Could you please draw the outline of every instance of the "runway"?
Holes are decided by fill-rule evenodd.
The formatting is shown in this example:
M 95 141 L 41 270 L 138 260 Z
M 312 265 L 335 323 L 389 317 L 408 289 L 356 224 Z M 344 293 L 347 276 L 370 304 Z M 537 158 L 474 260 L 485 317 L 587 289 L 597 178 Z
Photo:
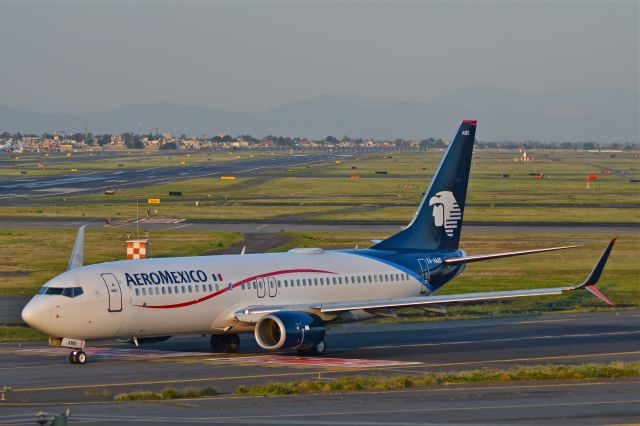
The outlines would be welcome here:
M 570 364 L 640 359 L 640 311 L 613 311 L 607 312 L 442 322 L 387 324 L 351 324 L 330 329 L 327 338 L 329 350 L 325 359 L 301 358 L 290 353 L 268 354 L 257 347 L 251 335 L 243 336 L 240 353 L 234 356 L 208 353 L 208 341 L 197 336 L 186 336 L 139 348 L 114 342 L 90 343 L 88 364 L 81 366 L 67 364 L 66 351 L 49 350 L 43 343 L 0 343 L 0 386 L 11 386 L 0 405 L 0 424 L 24 421 L 40 410 L 56 413 L 71 407 L 73 420 L 109 423 L 109 419 L 124 423 L 136 422 L 258 424 L 412 424 L 515 424 L 565 423 L 573 424 L 633 423 L 639 420 L 640 379 L 554 381 L 451 385 L 381 393 L 373 392 L 277 397 L 253 397 L 232 394 L 239 385 L 304 379 L 327 380 L 343 375 L 366 374 L 421 374 L 426 372 L 464 370 L 531 364 Z M 215 386 L 223 394 L 203 399 L 159 402 L 113 402 L 113 394 L 136 390 L 160 390 L 168 386 L 178 388 Z
M 113 189 L 152 185 L 171 180 L 229 175 L 235 175 L 243 177 L 275 168 L 287 168 L 329 161 L 346 156 L 347 154 L 325 153 L 286 155 L 269 157 L 265 156 L 253 158 L 223 162 L 214 162 L 180 166 L 162 167 L 153 167 L 129 170 L 114 171 L 114 170 L 78 172 L 71 175 L 47 176 L 24 176 L 3 178 L 0 183 L 0 200 L 29 200 L 35 198 L 65 195 L 77 195 L 109 189 Z

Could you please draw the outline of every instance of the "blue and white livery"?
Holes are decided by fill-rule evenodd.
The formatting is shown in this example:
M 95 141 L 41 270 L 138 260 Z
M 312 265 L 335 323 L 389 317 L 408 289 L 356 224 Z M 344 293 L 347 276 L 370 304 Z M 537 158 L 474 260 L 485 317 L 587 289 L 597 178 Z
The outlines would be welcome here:
M 238 333 L 253 333 L 259 346 L 267 350 L 296 349 L 299 353 L 319 355 L 326 351 L 325 336 L 327 324 L 337 321 L 351 321 L 376 316 L 394 315 L 394 309 L 410 306 L 442 312 L 446 303 L 503 299 L 519 297 L 556 294 L 585 289 L 611 304 L 595 287 L 615 241 L 611 241 L 586 281 L 580 285 L 538 289 L 471 293 L 439 296 L 436 291 L 463 271 L 465 263 L 577 247 L 569 246 L 474 256 L 467 256 L 459 247 L 477 121 L 466 120 L 461 123 L 410 224 L 403 230 L 368 249 L 352 250 L 293 249 L 285 253 L 210 256 L 117 261 L 83 266 L 84 226 L 79 229 L 67 271 L 46 283 L 24 308 L 22 315 L 25 322 L 50 336 L 49 344 L 72 348 L 69 358 L 72 363 L 84 364 L 87 356 L 82 350 L 87 339 L 125 338 L 137 343 L 144 340 L 161 340 L 177 334 L 211 334 L 211 348 L 217 352 L 233 352 L 239 349 Z

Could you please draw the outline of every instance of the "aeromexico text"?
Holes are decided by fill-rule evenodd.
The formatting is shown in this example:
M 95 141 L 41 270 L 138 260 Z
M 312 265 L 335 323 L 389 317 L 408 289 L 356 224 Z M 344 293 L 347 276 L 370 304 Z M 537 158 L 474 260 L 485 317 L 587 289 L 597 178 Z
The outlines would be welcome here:
M 127 285 L 131 285 L 138 286 L 143 285 L 166 284 L 206 283 L 208 279 L 208 275 L 202 270 L 197 270 L 169 271 L 167 270 L 161 271 L 160 270 L 156 272 L 146 273 L 135 273 L 133 274 L 125 273 Z

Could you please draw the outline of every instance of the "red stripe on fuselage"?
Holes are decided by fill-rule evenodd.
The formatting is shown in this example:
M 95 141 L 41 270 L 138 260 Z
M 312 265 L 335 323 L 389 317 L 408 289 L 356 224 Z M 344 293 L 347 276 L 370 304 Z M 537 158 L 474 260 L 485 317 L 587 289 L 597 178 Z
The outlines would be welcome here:
M 335 274 L 335 272 L 312 269 L 290 269 L 286 270 L 281 270 L 258 275 L 247 278 L 232 284 L 231 289 L 253 280 L 260 278 L 265 278 L 271 276 L 298 273 L 318 273 Z M 176 304 L 166 305 L 134 305 L 134 306 L 147 308 L 162 309 L 177 308 L 184 307 L 196 304 L 210 299 L 231 290 L 229 287 L 225 287 L 225 288 L 198 299 Z

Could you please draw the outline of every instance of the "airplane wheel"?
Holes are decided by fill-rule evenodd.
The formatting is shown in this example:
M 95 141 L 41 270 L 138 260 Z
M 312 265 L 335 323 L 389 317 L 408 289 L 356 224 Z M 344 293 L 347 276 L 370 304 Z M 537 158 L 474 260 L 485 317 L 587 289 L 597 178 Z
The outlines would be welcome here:
M 77 351 L 73 351 L 69 353 L 69 362 L 72 364 L 76 364 L 77 362 L 76 358 L 77 356 Z
M 81 365 L 85 364 L 87 358 L 85 353 L 82 351 L 78 351 L 75 357 L 76 363 Z
M 240 342 L 239 337 L 237 334 L 230 334 L 232 335 L 227 335 L 225 340 L 225 351 L 227 352 L 234 353 L 238 352 L 240 346 Z
M 210 345 L 213 352 L 225 352 L 224 343 L 224 335 L 214 335 L 216 334 L 210 336 Z
M 314 355 L 316 355 L 320 356 L 325 354 L 326 350 L 326 344 L 325 340 L 323 340 L 313 347 L 313 351 Z
M 322 341 L 315 345 L 310 348 L 302 349 L 298 349 L 297 352 L 299 355 L 306 356 L 320 356 L 325 354 L 326 350 L 326 344 L 324 340 L 322 340 Z

